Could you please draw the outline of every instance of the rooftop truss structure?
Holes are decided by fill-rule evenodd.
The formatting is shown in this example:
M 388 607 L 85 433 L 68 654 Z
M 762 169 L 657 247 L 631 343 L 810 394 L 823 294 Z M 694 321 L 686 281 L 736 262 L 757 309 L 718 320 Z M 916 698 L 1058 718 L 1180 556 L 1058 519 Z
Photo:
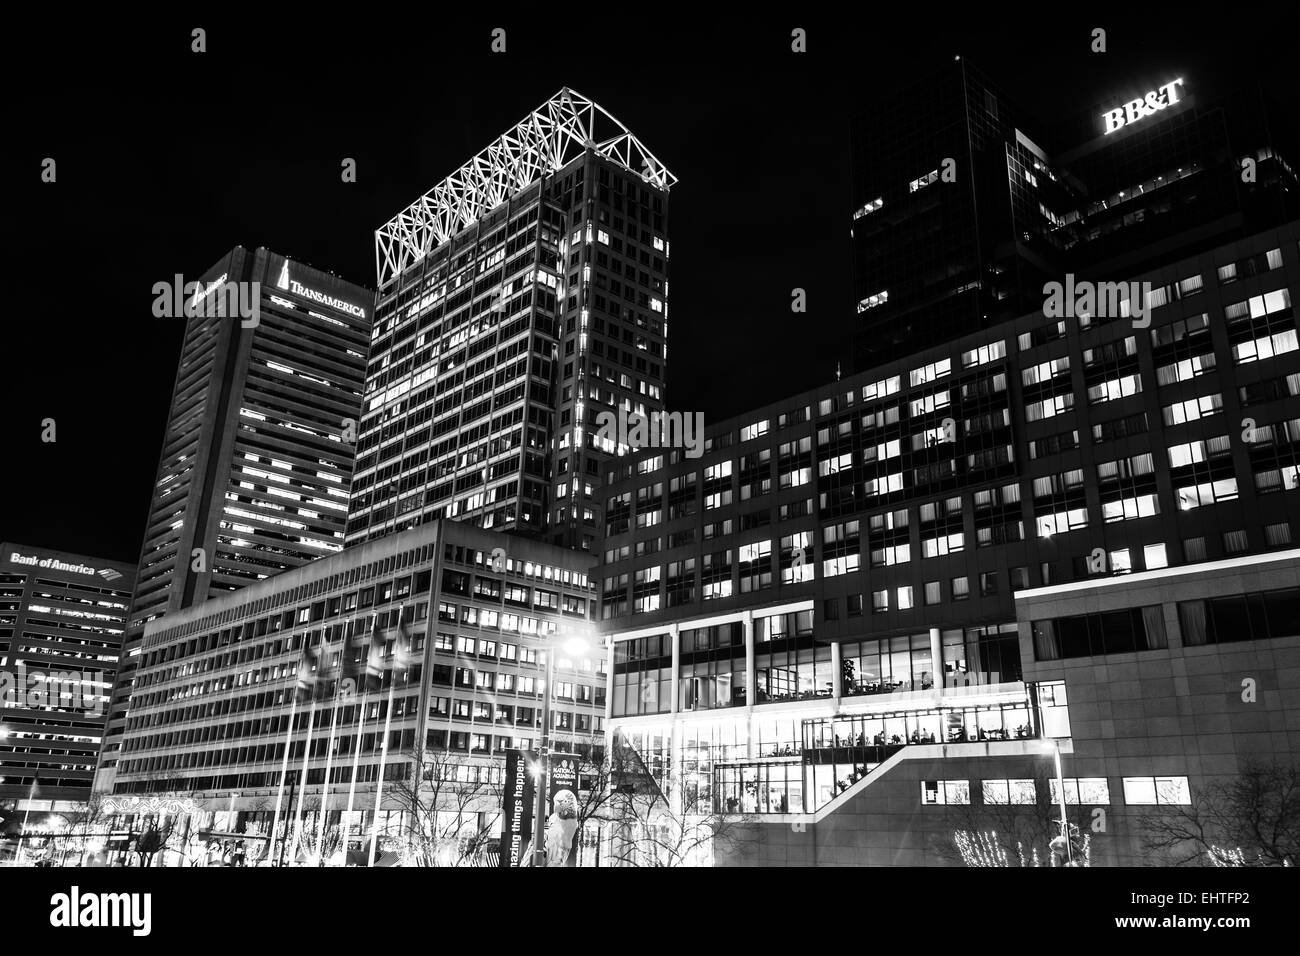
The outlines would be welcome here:
M 553 97 L 376 231 L 376 263 L 379 288 L 383 287 L 438 246 L 526 186 L 563 167 L 588 149 L 640 176 L 645 183 L 667 190 L 678 180 L 623 124 L 593 101 L 565 87 Z

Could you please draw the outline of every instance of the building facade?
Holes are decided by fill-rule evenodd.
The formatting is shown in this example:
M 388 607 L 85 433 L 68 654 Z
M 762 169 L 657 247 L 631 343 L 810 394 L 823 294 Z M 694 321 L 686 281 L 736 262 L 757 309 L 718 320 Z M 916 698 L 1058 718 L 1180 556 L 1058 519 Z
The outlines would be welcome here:
M 414 764 L 427 771 L 436 752 L 467 782 L 498 794 L 506 749 L 535 749 L 540 742 L 547 655 L 566 633 L 590 634 L 595 595 L 587 575 L 591 556 L 531 540 L 506 536 L 443 520 L 361 545 L 147 624 L 114 792 L 124 798 L 184 794 L 202 810 L 239 813 L 239 833 L 268 834 L 278 801 L 289 816 L 284 780 L 291 774 L 299 797 L 326 809 L 330 827 L 338 826 L 352 794 L 357 811 L 373 812 L 382 762 L 389 781 L 408 778 Z M 583 659 L 556 659 L 553 733 L 562 749 L 586 748 L 603 740 L 604 648 L 594 648 Z M 347 684 L 349 663 L 363 659 L 362 640 L 378 632 L 383 641 L 383 684 L 375 691 Z M 319 692 L 296 702 L 295 688 L 311 673 Z M 411 810 L 390 787 L 383 808 L 393 813 Z
M 262 248 L 252 251 L 237 246 L 200 278 L 203 295 L 187 301 L 186 327 L 131 606 L 122 664 L 114 692 L 97 788 L 109 790 L 129 706 L 137 653 L 145 625 L 156 618 L 342 550 L 372 311 L 372 294 L 365 289 Z M 221 301 L 227 290 L 238 290 L 247 315 L 238 315 Z
M 855 312 L 855 369 L 862 370 L 1036 309 L 1044 283 L 1068 273 L 1093 281 L 1115 280 L 1159 268 L 1297 218 L 1297 181 L 1285 155 L 1294 144 L 1282 138 L 1287 128 L 1266 92 L 1253 85 L 1229 91 L 1200 89 L 1194 76 L 1142 77 L 1093 106 L 1039 122 L 1024 113 L 975 66 L 961 58 L 873 103 L 854 122 L 852 251 Z
M 686 459 L 679 450 L 642 450 L 611 468 L 600 578 L 601 625 L 611 638 L 609 729 L 640 751 L 684 809 L 700 813 L 827 814 L 889 760 L 918 768 L 926 748 L 967 747 L 1035 760 L 1068 702 L 1096 694 L 1095 679 L 1063 665 L 1027 636 L 1026 595 L 1164 579 L 1166 575 L 1269 559 L 1287 568 L 1300 512 L 1300 353 L 1292 304 L 1300 278 L 1300 225 L 1292 223 L 1134 277 L 1131 300 L 1061 312 L 1050 302 L 1040 310 L 709 428 L 702 459 Z M 1139 607 L 1102 653 L 1172 660 L 1171 603 L 1160 611 Z M 1106 734 L 1088 717 L 1089 747 Z
M 668 300 L 667 192 L 676 178 L 619 122 L 587 98 L 566 88 L 377 231 L 378 296 L 347 539 L 349 546 L 444 517 L 589 550 L 600 533 L 600 466 L 617 448 L 594 427 L 599 409 L 624 407 L 644 415 L 663 408 Z
M 1257 811 L 1269 821 L 1270 773 L 1294 766 L 1300 723 L 1300 551 L 1290 550 L 1021 592 L 1016 597 L 1025 683 L 1038 707 L 1028 724 L 1000 725 L 994 708 L 973 708 L 952 689 L 935 690 L 932 701 L 870 708 L 842 700 L 805 720 L 805 745 L 798 762 L 814 785 L 832 777 L 831 798 L 802 814 L 759 811 L 741 820 L 745 838 L 725 842 L 717 862 L 747 865 L 1025 865 L 1047 865 L 1046 847 L 1062 811 L 1083 836 L 1075 852 L 1091 865 L 1212 865 L 1213 845 L 1227 855 L 1240 849 L 1248 860 L 1269 844 L 1267 837 L 1254 846 L 1214 843 L 1215 806 L 1228 817 Z M 966 740 L 952 731 L 911 743 L 905 728 L 926 725 L 934 708 L 979 710 L 979 735 Z M 858 747 L 856 734 L 890 733 L 894 724 L 904 744 Z M 772 770 L 737 787 L 742 800 L 761 795 Z M 1198 828 L 1207 825 L 1210 847 L 1185 838 Z M 1256 802 L 1221 796 L 1243 793 L 1242 785 L 1258 794 Z
M 0 684 L 0 800 L 14 800 L 23 808 L 31 799 L 34 809 L 57 809 L 59 805 L 87 800 L 106 722 L 109 697 L 118 665 L 135 568 L 120 562 L 5 542 L 0 543 Z

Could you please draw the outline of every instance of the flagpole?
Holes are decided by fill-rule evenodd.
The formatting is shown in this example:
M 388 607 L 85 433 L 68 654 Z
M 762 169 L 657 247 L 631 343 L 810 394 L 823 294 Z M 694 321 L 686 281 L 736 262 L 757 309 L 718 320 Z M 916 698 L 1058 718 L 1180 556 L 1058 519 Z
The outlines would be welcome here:
M 347 808 L 347 823 L 344 834 L 344 849 L 346 854 L 352 816 L 354 809 L 356 782 L 359 766 L 360 749 L 364 726 L 368 694 L 367 680 L 363 671 L 362 677 L 363 687 L 358 725 L 354 743 L 354 750 Z
M 297 700 L 296 687 L 292 695 L 292 701 L 285 738 L 285 747 L 272 827 L 268 844 L 268 861 L 272 859 L 274 850 L 274 845 L 280 821 L 282 803 L 286 781 Z M 285 837 L 287 839 L 287 831 Z
M 365 658 L 359 671 L 362 693 L 356 732 L 347 806 L 347 823 L 344 828 L 344 849 L 347 853 L 352 815 L 354 811 L 357 778 L 359 767 L 359 758 L 368 701 L 369 677 L 368 668 L 372 646 L 372 641 L 367 643 Z M 353 622 L 353 632 L 349 638 L 350 642 L 355 640 L 355 616 Z M 364 828 L 359 826 L 359 833 L 364 833 Z
M 389 744 L 389 739 L 393 705 L 393 697 L 396 684 L 396 668 L 402 657 L 402 650 L 398 643 L 403 632 L 402 619 L 405 605 L 400 605 L 398 615 L 398 639 L 394 643 L 394 663 L 390 672 L 390 685 L 388 694 L 377 786 L 368 861 L 368 866 L 373 868 L 375 860 L 377 842 L 379 815 L 381 810 L 385 767 Z
M 318 827 L 318 845 L 321 849 L 321 865 L 324 865 L 323 847 L 324 843 L 324 821 L 327 808 L 332 764 L 333 745 L 336 734 L 339 689 L 336 685 L 334 689 L 329 742 L 327 748 L 327 755 L 320 821 Z M 355 611 L 349 619 L 347 631 L 343 638 L 344 673 L 347 673 L 346 654 L 352 650 L 353 633 L 355 628 Z M 342 847 L 346 858 L 347 845 L 345 833 Z
M 322 792 L 320 816 L 318 822 L 318 847 L 319 865 L 324 866 L 324 846 L 325 816 L 327 810 L 332 762 L 332 753 L 337 723 L 338 701 L 338 690 L 336 686 L 333 696 L 333 703 L 331 717 L 330 733 L 327 748 L 327 754 L 324 783 Z
M 372 823 L 368 865 L 373 868 L 375 859 L 379 817 L 383 791 L 385 765 L 387 756 L 393 703 L 393 694 L 396 682 L 396 675 L 395 671 L 390 671 L 391 677 L 390 686 L 387 698 L 387 709 L 381 746 L 381 757 L 376 792 L 374 816 Z
M 313 682 L 311 706 L 309 710 L 309 720 L 304 748 L 303 763 L 299 783 L 297 799 L 297 806 L 294 810 L 294 839 L 291 850 L 290 859 L 291 866 L 296 859 L 301 832 L 300 814 L 303 809 L 304 795 L 307 784 L 307 778 L 310 755 L 311 737 L 314 726 L 314 714 L 316 707 L 316 693 L 315 684 Z

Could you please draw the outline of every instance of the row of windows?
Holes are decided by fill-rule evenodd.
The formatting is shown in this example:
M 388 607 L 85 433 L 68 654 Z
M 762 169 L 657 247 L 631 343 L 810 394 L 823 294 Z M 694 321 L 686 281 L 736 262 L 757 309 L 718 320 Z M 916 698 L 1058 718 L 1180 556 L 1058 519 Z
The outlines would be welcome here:
M 1132 806 L 1163 805 L 1191 805 L 1190 789 L 1187 776 L 1139 776 L 1121 778 L 1125 805 Z M 986 805 L 1035 805 L 1044 797 L 1053 805 L 1061 803 L 1061 791 L 1057 779 L 1047 779 L 1047 792 L 1040 796 L 1038 782 L 1033 779 L 995 779 L 979 781 L 981 802 Z M 926 805 L 971 805 L 972 788 L 970 780 L 927 780 L 921 782 L 921 804 Z M 1111 799 L 1108 778 L 1065 778 L 1065 803 L 1075 805 L 1110 805 Z

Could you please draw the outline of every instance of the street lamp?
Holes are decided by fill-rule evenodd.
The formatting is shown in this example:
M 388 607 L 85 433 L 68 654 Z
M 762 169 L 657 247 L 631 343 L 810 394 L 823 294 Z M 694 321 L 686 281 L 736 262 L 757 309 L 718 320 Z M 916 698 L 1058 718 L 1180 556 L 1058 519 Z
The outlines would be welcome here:
M 1051 744 L 1054 761 L 1060 813 L 1060 838 L 1064 841 L 1066 863 L 1072 862 L 1072 848 L 1068 833 L 1068 826 L 1066 806 L 1066 800 L 1059 738 L 1051 738 Z
M 22 827 L 16 847 L 12 865 L 18 866 L 23 844 L 28 828 L 28 824 L 32 805 L 34 801 L 37 790 L 37 785 L 38 777 L 34 777 L 29 793 L 26 809 L 23 816 L 23 822 Z
M 536 801 L 533 831 L 533 867 L 545 866 L 546 851 L 545 846 L 545 832 L 548 784 L 551 766 L 550 732 L 551 728 L 551 709 L 553 697 L 554 667 L 555 652 L 560 649 L 571 658 L 584 657 L 590 648 L 590 643 L 582 637 L 574 636 L 565 640 L 561 648 L 553 644 L 547 646 L 547 667 L 546 686 L 543 701 L 543 714 L 540 771 L 536 789 Z

